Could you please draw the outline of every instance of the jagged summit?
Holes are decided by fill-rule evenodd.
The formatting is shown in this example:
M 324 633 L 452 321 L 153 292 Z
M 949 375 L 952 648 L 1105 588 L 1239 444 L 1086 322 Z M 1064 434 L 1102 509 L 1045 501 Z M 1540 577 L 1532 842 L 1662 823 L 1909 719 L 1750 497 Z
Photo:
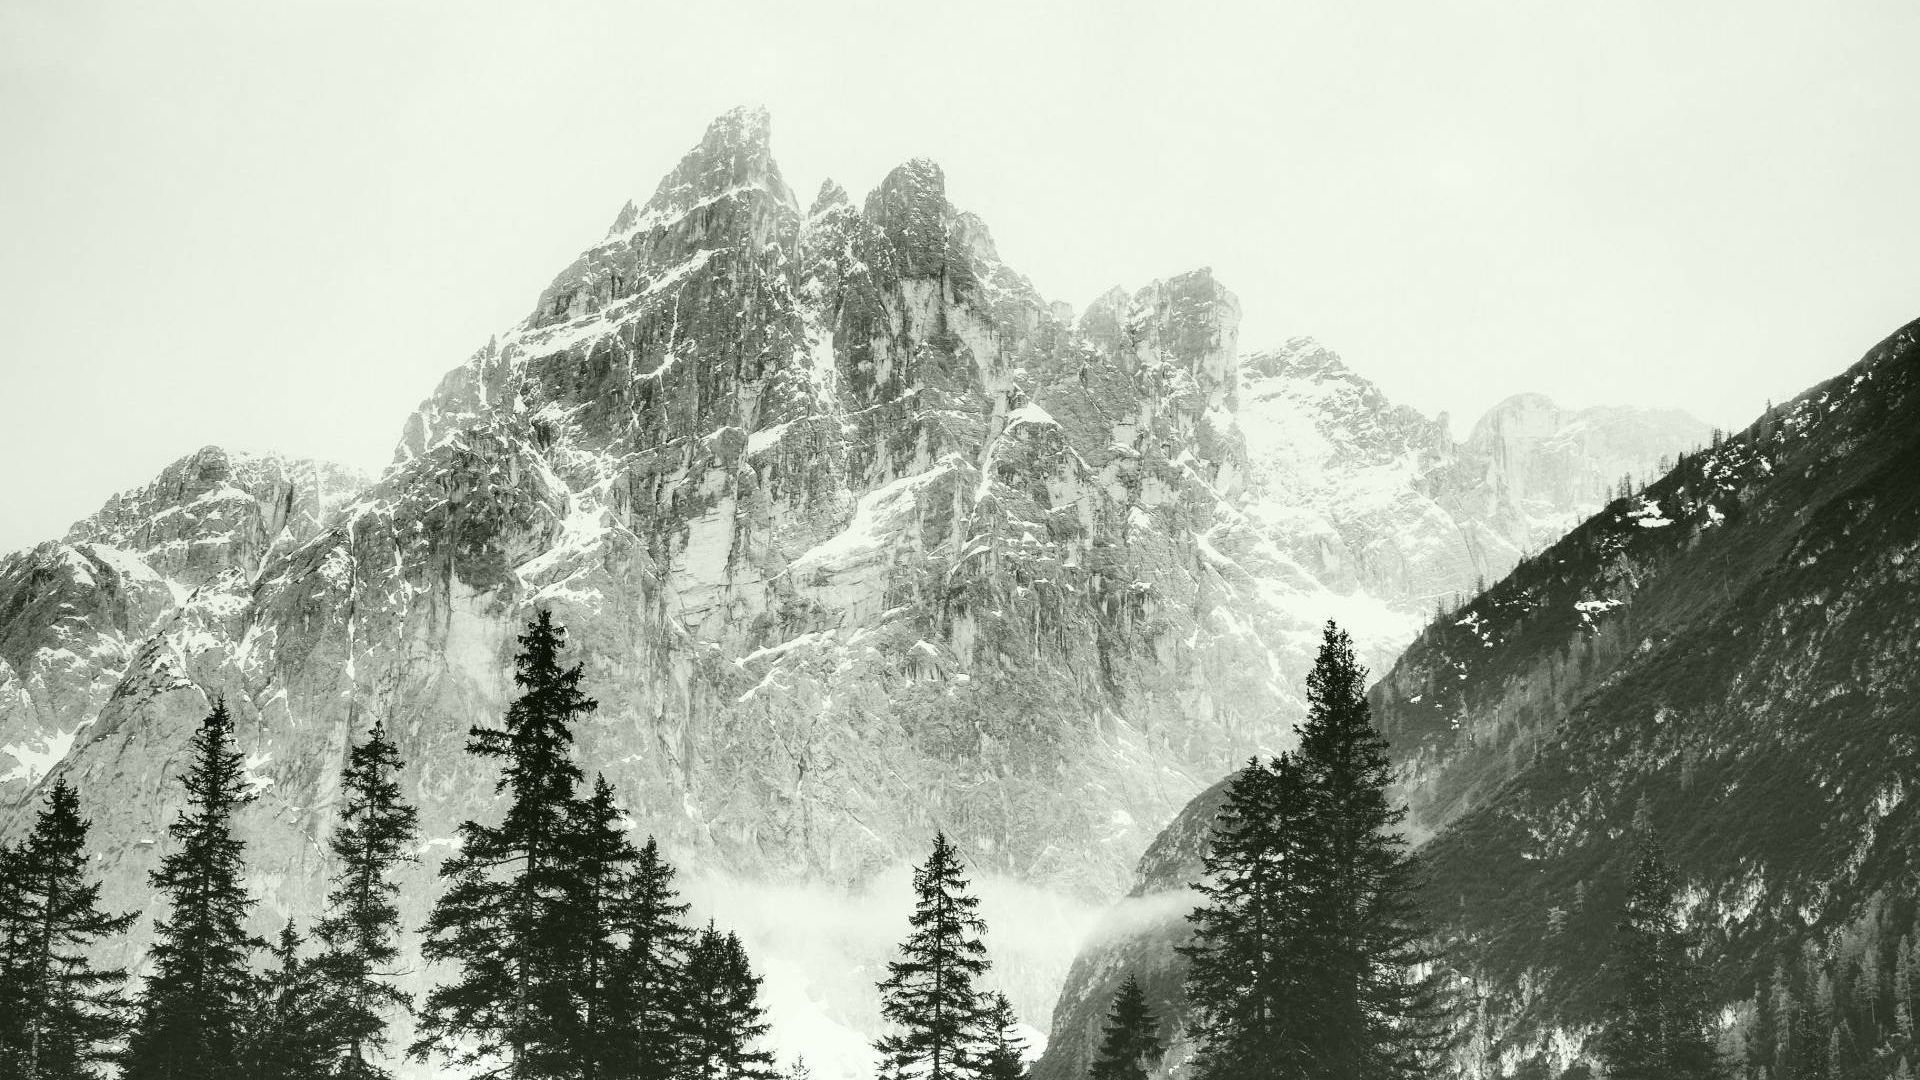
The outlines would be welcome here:
M 830 178 L 823 181 L 808 211 L 809 219 L 816 218 L 835 209 L 851 206 L 851 199 L 844 187 Z
M 256 572 L 274 546 L 306 541 L 341 507 L 366 487 L 369 479 L 358 471 L 331 463 L 209 445 L 166 466 L 153 481 L 142 487 L 113 495 L 99 511 L 71 525 L 65 542 L 108 545 L 143 558 L 155 571 L 190 586 L 229 569 Z

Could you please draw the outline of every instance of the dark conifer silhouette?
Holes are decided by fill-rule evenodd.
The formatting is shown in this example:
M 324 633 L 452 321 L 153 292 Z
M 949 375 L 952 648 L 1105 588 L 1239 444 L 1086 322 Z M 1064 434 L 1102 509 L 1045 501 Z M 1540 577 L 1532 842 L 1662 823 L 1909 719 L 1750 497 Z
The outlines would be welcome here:
M 269 964 L 258 977 L 244 1026 L 240 1072 L 250 1080 L 330 1080 L 338 1053 L 340 1021 L 332 1010 L 325 987 L 313 962 L 300 956 L 302 940 L 289 919 L 269 951 Z
M 1204 864 L 1206 875 L 1195 887 L 1204 899 L 1188 917 L 1194 927 L 1193 942 L 1181 950 L 1188 959 L 1187 996 L 1193 1008 L 1188 1027 L 1196 1043 L 1195 1075 L 1206 1080 L 1240 1080 L 1310 1073 L 1309 1039 L 1321 1015 L 1313 981 L 1323 948 L 1310 916 L 1323 855 L 1307 844 L 1309 799 L 1297 760 L 1285 755 L 1266 764 L 1253 760 L 1235 776 L 1214 826 Z
M 980 1073 L 982 1080 L 1023 1080 L 1028 1074 L 1026 1059 L 1028 1048 L 1025 1039 L 1017 1032 L 1018 1018 L 1009 999 L 1001 992 L 988 997 L 984 1020 L 985 1054 Z
M 345 801 L 338 826 L 328 842 L 336 867 L 324 914 L 314 931 L 322 949 L 313 966 L 322 983 L 335 1042 L 335 1074 L 343 1080 L 383 1080 L 391 1073 L 376 1060 L 386 1045 L 389 1016 L 409 1011 L 410 999 L 396 986 L 399 924 L 397 869 L 416 860 L 411 850 L 417 834 L 417 812 L 402 796 L 399 785 L 400 759 L 382 724 L 375 723 L 364 741 L 352 747 L 342 780 Z
M 89 879 L 86 844 L 89 822 L 80 816 L 77 791 L 64 780 L 55 780 L 27 839 L 16 849 L 0 850 L 0 1074 L 30 1080 L 81 1080 L 99 1075 L 99 1068 L 113 1057 L 109 1044 L 124 1031 L 123 971 L 98 967 L 91 954 L 102 941 L 125 930 L 135 916 L 110 914 L 100 909 L 100 884 Z
M 1407 810 L 1388 799 L 1393 773 L 1386 740 L 1373 725 L 1365 692 L 1366 671 L 1357 664 L 1349 637 L 1330 621 L 1308 683 L 1309 715 L 1299 729 L 1298 761 L 1308 800 L 1309 835 L 1302 842 L 1314 850 L 1310 912 L 1316 957 L 1313 969 L 1314 1025 L 1306 1031 L 1311 1057 L 1334 1076 L 1415 1077 L 1428 1075 L 1445 1040 L 1437 976 L 1415 977 L 1434 958 L 1418 894 L 1415 862 L 1399 829 Z
M 150 959 L 152 971 L 142 990 L 122 1072 L 124 1080 L 239 1080 L 242 1027 L 256 983 L 248 965 L 259 942 L 244 929 L 253 904 L 244 887 L 243 842 L 233 834 L 233 814 L 253 798 L 243 772 L 241 755 L 232 746 L 232 720 L 223 702 L 217 702 L 191 741 L 189 767 L 183 779 L 188 803 L 168 831 L 175 846 L 151 875 L 152 888 L 169 904 L 169 916 L 155 923 Z
M 1309 716 L 1299 729 L 1300 749 L 1263 765 L 1254 760 L 1234 780 L 1212 836 L 1192 943 L 1183 950 L 1189 958 L 1188 995 L 1196 1010 L 1189 1026 L 1197 1041 L 1195 1074 L 1204 1080 L 1280 1075 L 1389 1078 L 1427 1075 L 1446 1038 L 1436 975 L 1422 974 L 1433 959 L 1417 897 L 1415 864 L 1398 829 L 1406 811 L 1387 797 L 1392 774 L 1385 740 L 1372 725 L 1361 670 L 1346 634 L 1329 622 L 1309 683 Z
M 0 1065 L 11 1071 L 16 1069 L 25 1013 L 23 1002 L 30 970 L 27 963 L 28 941 L 24 917 L 25 864 L 23 854 L 16 845 L 0 843 Z
M 423 953 L 428 960 L 458 965 L 458 975 L 430 991 L 421 1012 L 420 1035 L 409 1052 L 420 1058 L 435 1053 L 458 1067 L 480 1066 L 521 1079 L 568 1075 L 577 1066 L 579 1026 L 572 964 L 577 937 L 570 916 L 577 865 L 569 856 L 581 772 L 570 756 L 573 724 L 597 705 L 580 690 L 581 666 L 563 667 L 560 660 L 564 631 L 542 610 L 520 636 L 515 679 L 522 694 L 510 705 L 504 728 L 473 728 L 467 750 L 503 763 L 496 790 L 509 799 L 505 819 L 497 827 L 466 820 L 460 827 L 461 849 L 440 870 L 449 883 L 428 920 Z
M 1149 1008 L 1137 979 L 1130 974 L 1114 999 L 1103 1034 L 1103 1038 L 1090 1070 L 1090 1080 L 1145 1080 L 1164 1054 L 1165 1048 L 1158 1036 L 1157 1021 Z
M 757 1046 L 769 1028 L 757 996 L 761 980 L 753 974 L 745 951 L 736 935 L 719 933 L 711 923 L 698 935 L 686 967 L 687 1018 L 684 1049 L 685 1067 L 679 1075 L 687 1080 L 776 1080 L 772 1055 Z
M 980 1073 L 982 1004 L 974 981 L 990 967 L 981 938 L 986 928 L 976 912 L 979 900 L 968 893 L 957 852 L 941 833 L 928 860 L 915 873 L 916 909 L 909 921 L 913 931 L 900 948 L 902 958 L 889 963 L 889 976 L 880 983 L 883 1018 L 898 1031 L 876 1041 L 884 1077 L 911 1076 L 921 1080 L 971 1080 Z
M 565 913 L 566 927 L 573 933 L 570 968 L 579 1029 L 572 1041 L 578 1051 L 577 1075 L 586 1080 L 597 1080 L 620 1075 L 634 1057 L 631 1035 L 634 1022 L 631 1005 L 634 997 L 621 972 L 622 937 L 630 921 L 636 853 L 626 836 L 623 815 L 608 781 L 597 775 L 592 796 L 577 805 L 568 854 L 573 880 Z
M 618 929 L 627 940 L 615 959 L 613 1010 L 620 1020 L 612 1032 L 618 1057 L 636 1080 L 672 1080 L 682 1063 L 688 1015 L 685 969 L 695 937 L 684 921 L 688 906 L 680 901 L 672 883 L 675 873 L 650 836 L 639 851 L 620 910 Z
M 1707 987 L 1695 967 L 1691 953 L 1693 942 L 1677 917 L 1677 876 L 1655 840 L 1648 836 L 1636 866 L 1616 944 L 1613 963 L 1621 989 L 1605 1025 L 1600 1045 L 1610 1080 L 1708 1080 L 1721 1072 L 1711 1041 Z M 1808 1010 L 1790 1008 L 1791 1018 L 1786 1021 L 1794 1046 L 1807 1058 L 1806 1069 L 1821 1072 L 1833 1020 L 1809 1022 Z

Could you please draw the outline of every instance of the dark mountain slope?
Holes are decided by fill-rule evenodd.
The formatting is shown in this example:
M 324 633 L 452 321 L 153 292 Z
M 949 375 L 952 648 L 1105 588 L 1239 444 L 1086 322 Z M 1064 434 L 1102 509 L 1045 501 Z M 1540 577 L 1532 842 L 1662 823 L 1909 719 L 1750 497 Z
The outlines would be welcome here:
M 1718 996 L 1729 1004 L 1749 996 L 1775 965 L 1811 943 L 1816 953 L 1861 916 L 1910 890 L 1920 819 L 1906 798 L 1920 772 L 1920 698 L 1913 669 L 1920 628 L 1920 326 L 1908 325 L 1841 376 L 1816 387 L 1720 446 L 1690 458 L 1642 494 L 1619 501 L 1422 637 L 1373 691 L 1379 717 L 1396 744 L 1412 750 L 1414 803 L 1425 823 L 1447 826 L 1427 849 L 1435 903 L 1496 1008 L 1516 1014 L 1486 1034 L 1508 1060 L 1543 1052 L 1555 1066 L 1570 1064 L 1582 1031 L 1610 991 L 1602 970 L 1638 823 L 1658 830 L 1690 883 L 1690 920 L 1706 937 Z M 1726 1016 L 1730 1035 L 1745 1026 L 1736 1009 Z
M 1749 429 L 1690 456 L 1645 490 L 1625 495 L 1467 605 L 1432 624 L 1373 689 L 1376 716 L 1409 766 L 1408 796 L 1431 875 L 1430 900 L 1478 1013 L 1461 1064 L 1477 1074 L 1572 1067 L 1588 1055 L 1587 1035 L 1610 990 L 1603 968 L 1634 848 L 1635 822 L 1658 830 L 1684 873 L 1689 921 L 1704 935 L 1729 1045 L 1754 1028 L 1753 996 L 1777 965 L 1823 964 L 1843 937 L 1857 951 L 1862 926 L 1900 923 L 1920 822 L 1906 800 L 1920 774 L 1920 681 L 1910 674 L 1920 637 L 1920 348 L 1917 323 L 1891 336 L 1854 367 L 1765 415 Z M 1180 972 L 1170 946 L 1178 942 L 1211 806 L 1205 795 L 1193 802 L 1143 860 L 1139 887 L 1069 974 L 1040 1078 L 1077 1076 L 1100 1005 L 1130 969 L 1176 1007 Z

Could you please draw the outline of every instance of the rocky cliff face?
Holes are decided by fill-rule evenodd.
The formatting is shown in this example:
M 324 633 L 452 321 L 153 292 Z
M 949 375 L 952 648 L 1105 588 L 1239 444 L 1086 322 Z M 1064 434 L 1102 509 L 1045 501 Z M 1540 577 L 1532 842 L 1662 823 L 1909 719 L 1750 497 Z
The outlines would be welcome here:
M 1664 460 L 1709 441 L 1710 428 L 1681 412 L 1623 407 L 1563 411 L 1539 394 L 1515 396 L 1488 411 L 1462 443 L 1453 440 L 1445 417 L 1431 418 L 1392 400 L 1312 338 L 1294 338 L 1277 350 L 1255 351 L 1244 358 L 1238 423 L 1248 445 L 1247 495 L 1241 503 L 1252 525 L 1282 553 L 1304 582 L 1294 590 L 1323 618 L 1331 614 L 1350 629 L 1368 661 L 1384 668 L 1440 604 L 1456 602 L 1506 574 L 1527 552 L 1538 551 L 1605 502 L 1623 474 L 1647 476 Z
M 1377 718 L 1409 765 L 1408 795 L 1431 875 L 1430 901 L 1474 1009 L 1459 1064 L 1472 1075 L 1549 1075 L 1592 1062 L 1589 1036 L 1610 989 L 1604 969 L 1639 829 L 1657 830 L 1687 877 L 1686 917 L 1706 942 L 1726 1046 L 1749 1046 L 1772 972 L 1827 962 L 1839 946 L 1871 971 L 1863 926 L 1909 908 L 1916 819 L 1909 811 L 1914 688 L 1898 658 L 1912 651 L 1920 502 L 1911 479 L 1920 462 L 1920 323 L 1898 332 L 1860 363 L 1724 442 L 1683 457 L 1669 473 L 1594 516 L 1481 595 L 1430 625 L 1372 690 Z M 1149 850 L 1133 892 L 1074 965 L 1055 1013 L 1051 1048 L 1037 1076 L 1077 1076 L 1100 1010 L 1128 969 L 1137 971 L 1177 1018 L 1187 889 L 1220 795 L 1217 787 L 1193 801 Z M 1905 1046 L 1860 1051 L 1889 1067 Z
M 1565 410 L 1540 394 L 1519 394 L 1502 401 L 1477 422 L 1460 449 L 1466 472 L 1456 479 L 1457 496 L 1467 503 L 1470 515 L 1488 522 L 1501 540 L 1518 553 L 1537 553 L 1577 526 L 1593 509 L 1611 500 L 1628 477 L 1641 484 L 1664 474 L 1680 452 L 1704 446 L 1711 432 L 1700 421 L 1678 410 L 1615 406 Z M 1494 581 L 1511 567 L 1511 562 L 1486 578 Z
M 210 447 L 172 464 L 149 486 L 113 497 L 99 513 L 74 525 L 65 539 L 0 558 L 0 771 L 0 799 L 14 801 L 67 754 L 81 729 L 94 722 L 141 652 L 189 601 L 204 607 L 220 596 L 238 597 L 268 559 L 311 539 L 332 513 L 366 483 L 364 478 L 334 466 L 271 456 L 233 453 Z
M 781 1039 L 828 1074 L 860 1072 L 875 968 L 905 924 L 898 870 L 942 828 L 964 849 L 989 900 L 1000 982 L 1032 1016 L 1050 1004 L 1085 905 L 1115 896 L 1160 823 L 1243 756 L 1287 742 L 1316 625 L 1342 602 L 1384 612 L 1371 643 L 1386 656 L 1411 634 L 1428 591 L 1498 555 L 1474 554 L 1483 528 L 1394 489 L 1434 483 L 1460 450 L 1327 358 L 1255 357 L 1248 379 L 1236 354 L 1237 301 L 1204 269 L 1101 298 L 1075 321 L 1000 260 L 984 223 L 948 203 L 939 167 L 917 160 L 895 170 L 859 205 L 829 182 L 803 211 L 771 155 L 766 115 L 749 109 L 723 116 L 646 201 L 622 208 L 606 237 L 558 275 L 527 316 L 454 369 L 406 423 L 392 468 L 365 487 L 324 468 L 204 452 L 3 571 L 6 738 L 24 740 L 1 829 L 21 827 L 32 781 L 48 769 L 72 779 L 93 813 L 111 905 L 137 910 L 179 797 L 172 774 L 211 699 L 226 698 L 260 798 L 243 824 L 264 922 L 314 912 L 347 742 L 377 717 L 396 735 L 426 832 L 407 917 L 417 925 L 458 820 L 491 814 L 491 774 L 462 753 L 468 727 L 497 720 L 507 701 L 514 633 L 534 609 L 554 610 L 601 706 L 578 736 L 583 762 L 616 782 L 637 825 L 669 847 L 702 911 L 740 926 L 768 977 Z M 1276 425 L 1300 434 L 1282 460 L 1259 443 Z M 1457 536 L 1427 545 L 1421 532 L 1444 518 Z M 1313 547 L 1291 526 L 1317 513 Z

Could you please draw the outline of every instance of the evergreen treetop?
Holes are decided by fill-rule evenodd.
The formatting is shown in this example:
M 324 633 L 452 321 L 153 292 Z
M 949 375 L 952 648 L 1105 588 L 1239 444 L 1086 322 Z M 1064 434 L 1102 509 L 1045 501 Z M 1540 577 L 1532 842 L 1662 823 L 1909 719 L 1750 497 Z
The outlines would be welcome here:
M 123 1033 L 125 1002 L 120 991 L 125 972 L 98 966 L 92 956 L 99 943 L 124 931 L 133 922 L 133 914 L 111 914 L 100 910 L 100 882 L 89 880 L 86 844 L 90 823 L 80 815 L 77 790 L 60 778 L 48 788 L 47 802 L 20 848 L 0 850 L 0 1059 L 0 1072 L 28 1080 L 81 1080 L 98 1076 L 100 1067 L 112 1059 L 111 1042 Z
M 911 1076 L 925 1080 L 973 1080 L 981 1069 L 983 1008 L 974 981 L 990 967 L 982 937 L 986 928 L 977 913 L 978 899 L 969 894 L 957 851 L 940 832 L 928 859 L 913 875 L 917 906 L 909 921 L 912 932 L 900 948 L 901 959 L 889 962 L 889 976 L 880 982 L 883 1018 L 897 1030 L 875 1042 L 885 1077 Z
M 1337 1075 L 1427 1076 L 1446 1039 L 1437 975 L 1423 974 L 1435 959 L 1419 897 L 1417 865 L 1400 830 L 1407 809 L 1389 798 L 1394 776 L 1387 741 L 1373 725 L 1365 691 L 1366 671 L 1357 663 L 1349 636 L 1330 621 L 1308 681 L 1308 716 L 1299 728 L 1298 764 L 1308 803 L 1303 844 L 1315 850 L 1310 917 L 1318 955 L 1314 968 L 1317 1025 L 1310 1056 Z
M 315 964 L 300 956 L 302 940 L 290 918 L 268 950 L 268 964 L 256 979 L 240 1055 L 242 1074 L 250 1080 L 330 1080 L 334 1075 L 334 1065 L 339 1053 L 339 1021 Z
M 428 919 L 422 953 L 429 961 L 458 963 L 460 975 L 434 988 L 423 1003 L 418 1038 L 408 1052 L 417 1058 L 435 1052 L 459 1067 L 478 1067 L 519 1080 L 568 1075 L 580 1058 L 576 960 L 580 934 L 574 918 L 579 887 L 577 787 L 582 774 L 570 755 L 573 724 L 597 705 L 579 689 L 582 666 L 563 667 L 559 660 L 565 632 L 542 609 L 519 638 L 515 680 L 522 693 L 509 705 L 504 728 L 472 728 L 467 751 L 503 763 L 495 790 L 508 798 L 504 820 L 496 827 L 469 820 L 459 826 L 461 849 L 442 866 L 441 874 L 449 883 Z
M 986 1048 L 981 1070 L 982 1080 L 1023 1080 L 1028 1074 L 1026 1059 L 1028 1048 L 1025 1038 L 1018 1031 L 1018 1018 L 1011 1003 L 1004 993 L 995 992 L 987 999 L 984 1023 L 986 1035 Z
M 772 1054 L 758 1047 L 759 1042 L 769 1029 L 757 996 L 762 980 L 752 972 L 745 950 L 735 934 L 721 934 L 711 923 L 699 933 L 686 966 L 687 1018 L 684 1077 L 688 1080 L 775 1080 Z
M 1611 1080 L 1707 1080 L 1718 1075 L 1721 1068 L 1712 1045 L 1707 987 L 1693 964 L 1692 937 L 1678 919 L 1678 877 L 1651 833 L 1643 840 L 1616 940 L 1613 965 L 1621 988 L 1602 1033 L 1601 1050 Z M 1792 1043 L 1817 1063 L 1827 1055 L 1828 1039 L 1813 1037 L 1812 1026 L 1833 1026 L 1792 1005 L 1790 997 L 1783 1003 L 1790 1013 L 1781 1026 Z
M 1185 986 L 1192 1009 L 1188 1027 L 1196 1043 L 1195 1074 L 1205 1080 L 1249 1080 L 1276 1075 L 1307 1075 L 1309 1043 L 1322 1022 L 1322 1005 L 1313 982 L 1325 945 L 1312 921 L 1322 852 L 1310 844 L 1309 796 L 1298 760 L 1288 754 L 1264 763 L 1253 759 L 1234 777 L 1213 828 L 1204 863 L 1205 875 L 1194 886 L 1203 899 L 1189 915 L 1194 937 L 1180 952 L 1189 960 Z
M 418 833 L 416 809 L 403 798 L 398 780 L 402 762 L 383 725 L 375 722 L 364 741 L 353 746 L 341 778 L 345 801 L 339 824 L 328 842 L 336 867 L 324 913 L 314 930 L 322 951 L 312 963 L 327 1000 L 338 1057 L 335 1073 L 344 1080 L 385 1080 L 391 1073 L 375 1059 L 386 1046 L 389 1014 L 410 1012 L 411 999 L 398 988 L 399 885 L 393 876 L 401 866 L 418 861 L 412 849 Z
M 1090 1080 L 1145 1080 L 1164 1054 L 1165 1048 L 1158 1035 L 1158 1024 L 1146 1001 L 1144 993 L 1136 978 L 1130 974 L 1116 995 L 1108 1016 L 1101 1043 L 1090 1070 Z
M 167 832 L 175 847 L 150 876 L 152 888 L 169 902 L 169 916 L 155 922 L 150 957 L 152 971 L 141 992 L 136 1023 L 124 1060 L 124 1080 L 238 1080 L 240 1040 L 255 984 L 250 967 L 251 956 L 260 943 L 244 929 L 254 903 L 244 887 L 244 844 L 233 832 L 233 814 L 254 799 L 233 740 L 233 722 L 224 703 L 218 700 L 191 740 L 189 769 L 182 778 L 188 802 Z

